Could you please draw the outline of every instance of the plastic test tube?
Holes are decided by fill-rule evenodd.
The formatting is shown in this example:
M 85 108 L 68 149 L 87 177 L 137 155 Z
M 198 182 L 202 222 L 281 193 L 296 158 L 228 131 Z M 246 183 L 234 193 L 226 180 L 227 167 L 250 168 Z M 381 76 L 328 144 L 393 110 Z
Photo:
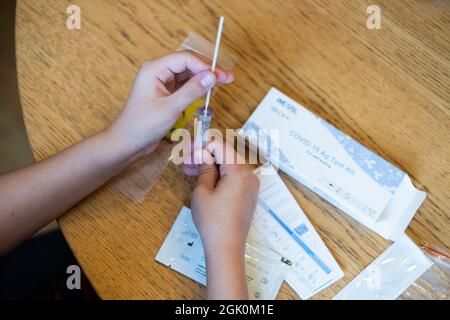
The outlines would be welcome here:
M 205 106 L 201 106 L 198 110 L 198 125 L 199 125 L 198 129 L 197 134 L 201 134 L 202 147 L 206 147 L 209 142 L 209 136 L 204 133 L 206 133 L 209 128 L 210 130 L 212 118 L 214 114 L 214 111 L 210 106 L 205 113 Z

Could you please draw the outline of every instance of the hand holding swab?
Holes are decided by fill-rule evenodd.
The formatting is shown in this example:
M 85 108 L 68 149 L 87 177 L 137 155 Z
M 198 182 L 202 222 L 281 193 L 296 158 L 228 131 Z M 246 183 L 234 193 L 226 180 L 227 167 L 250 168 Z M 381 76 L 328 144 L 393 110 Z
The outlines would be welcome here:
M 221 35 L 223 26 L 224 18 L 225 17 L 221 16 L 219 22 L 219 24 L 216 38 L 214 51 L 212 64 L 211 71 L 214 72 L 217 63 L 218 51 L 219 51 Z M 206 116 L 207 113 L 209 104 L 211 96 L 212 88 L 208 91 L 205 102 L 205 107 L 204 112 Z

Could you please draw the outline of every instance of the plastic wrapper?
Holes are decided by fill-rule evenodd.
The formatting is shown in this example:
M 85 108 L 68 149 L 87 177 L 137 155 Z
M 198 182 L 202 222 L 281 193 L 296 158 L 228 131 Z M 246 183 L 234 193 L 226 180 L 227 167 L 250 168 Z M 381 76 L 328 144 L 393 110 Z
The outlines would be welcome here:
M 419 246 L 428 258 L 433 261 L 433 265 L 418 279 L 400 295 L 398 299 L 403 300 L 450 300 L 450 256 L 448 251 L 443 248 L 436 245 L 425 243 L 423 243 Z
M 184 128 L 192 124 L 191 121 L 197 109 L 202 103 L 202 98 L 191 103 L 181 114 L 174 125 L 161 142 L 156 150 L 150 154 L 139 159 L 118 176 L 112 180 L 112 184 L 114 188 L 134 201 L 138 203 L 143 203 L 147 194 L 149 193 L 152 187 L 163 172 L 168 164 L 173 144 L 171 141 L 171 133 L 178 128 Z M 181 46 L 180 50 L 190 50 L 212 59 L 213 51 L 213 44 L 196 33 L 191 31 Z M 235 56 L 227 52 L 226 48 L 222 48 L 219 57 L 219 64 L 230 70 L 233 68 L 237 60 Z
M 203 246 L 198 232 L 192 219 L 190 209 L 183 207 L 157 255 L 156 260 L 176 271 L 206 286 L 206 264 Z M 290 267 L 289 262 L 280 255 L 273 251 L 253 244 L 246 243 L 245 259 L 249 298 L 255 300 L 268 300 L 275 299 L 279 291 L 281 285 Z
M 212 59 L 214 51 L 214 47 L 213 43 L 212 43 L 196 33 L 191 31 L 181 46 L 181 50 L 190 50 L 207 57 Z M 229 70 L 233 69 L 238 60 L 238 58 L 233 54 L 223 45 L 221 45 L 220 52 L 218 57 L 218 61 L 219 65 Z
M 143 203 L 147 194 L 149 193 L 152 187 L 167 166 L 172 148 L 172 143 L 163 139 L 155 150 L 151 153 L 140 158 L 115 177 L 112 181 L 114 188 L 137 203 Z
M 280 289 L 282 283 L 287 274 L 288 270 L 291 266 L 282 256 L 276 253 L 271 253 L 247 242 L 245 255 L 246 261 L 246 270 L 249 295 L 250 299 L 255 300 L 270 300 L 275 299 Z
M 432 266 L 432 262 L 412 240 L 408 236 L 404 234 L 378 257 L 334 297 L 335 300 L 392 300 L 396 299 Z

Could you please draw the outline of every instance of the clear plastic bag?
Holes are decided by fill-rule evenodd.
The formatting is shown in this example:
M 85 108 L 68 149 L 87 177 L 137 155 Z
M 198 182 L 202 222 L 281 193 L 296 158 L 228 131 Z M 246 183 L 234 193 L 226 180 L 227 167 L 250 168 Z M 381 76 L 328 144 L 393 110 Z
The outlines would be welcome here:
M 204 252 L 201 240 L 198 232 L 193 221 L 190 209 L 183 207 L 157 255 L 156 260 L 176 271 L 206 286 L 206 264 Z M 279 291 L 281 285 L 290 267 L 289 263 L 280 255 L 275 252 L 253 244 L 246 243 L 245 259 L 248 290 L 250 299 L 257 300 L 271 300 L 275 299 Z
M 155 150 L 151 154 L 141 157 L 113 179 L 112 182 L 114 188 L 137 203 L 143 203 L 147 194 L 149 193 L 152 187 L 169 163 L 169 159 L 172 148 L 172 144 L 164 139 L 163 139 Z
M 275 299 L 280 289 L 281 285 L 287 274 L 290 265 L 286 262 L 282 256 L 263 249 L 249 243 L 247 243 L 245 256 L 246 260 L 246 267 L 248 290 L 250 299 L 255 300 L 271 300 Z
M 196 33 L 191 31 L 181 46 L 181 50 L 190 50 L 207 57 L 212 59 L 214 51 L 214 47 L 213 43 L 212 43 Z M 218 64 L 223 67 L 229 70 L 233 69 L 238 60 L 238 58 L 228 50 L 224 44 L 221 44 L 220 53 L 218 57 Z
M 450 300 L 450 255 L 445 249 L 436 245 L 425 243 L 419 244 L 419 246 L 428 258 L 433 261 L 433 265 L 418 279 L 397 298 L 403 300 Z
M 197 99 L 183 111 L 175 124 L 160 143 L 157 149 L 150 154 L 139 159 L 118 176 L 112 180 L 112 184 L 114 188 L 137 203 L 143 203 L 147 194 L 148 194 L 155 183 L 168 165 L 171 152 L 173 145 L 171 141 L 171 134 L 175 129 L 188 127 L 197 109 L 202 103 L 202 99 Z M 181 46 L 180 50 L 190 50 L 212 59 L 214 44 L 194 32 L 190 32 Z M 219 56 L 219 64 L 230 70 L 233 68 L 237 60 L 235 56 L 231 54 L 222 46 Z
M 392 300 L 396 299 L 432 266 L 432 262 L 408 236 L 404 234 L 378 257 L 335 296 L 334 300 Z

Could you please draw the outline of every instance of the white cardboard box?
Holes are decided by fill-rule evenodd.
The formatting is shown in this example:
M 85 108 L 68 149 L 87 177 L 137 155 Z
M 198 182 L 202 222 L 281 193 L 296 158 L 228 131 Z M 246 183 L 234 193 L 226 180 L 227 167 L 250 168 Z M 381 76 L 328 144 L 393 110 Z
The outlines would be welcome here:
M 402 235 L 415 213 L 426 197 L 426 193 L 416 189 L 407 174 L 386 161 L 273 87 L 259 105 L 240 131 L 238 136 L 249 141 L 250 145 L 274 165 L 358 221 L 387 239 L 393 240 Z

